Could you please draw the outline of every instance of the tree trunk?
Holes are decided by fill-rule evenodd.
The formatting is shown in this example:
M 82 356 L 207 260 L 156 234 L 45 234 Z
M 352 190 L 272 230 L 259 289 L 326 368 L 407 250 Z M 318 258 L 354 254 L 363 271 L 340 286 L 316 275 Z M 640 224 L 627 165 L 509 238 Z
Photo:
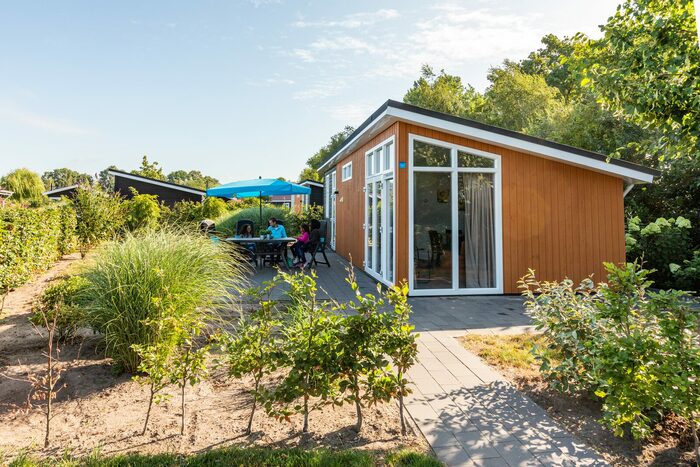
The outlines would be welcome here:
M 259 384 L 260 380 L 256 378 L 255 383 L 255 389 L 253 403 L 248 423 L 246 431 L 246 435 L 250 435 L 252 432 L 252 428 L 253 420 L 257 404 L 257 393 L 259 388 Z
M 141 435 L 145 435 L 151 411 L 154 398 L 153 383 L 151 383 L 150 390 L 150 395 L 148 407 L 145 421 L 143 429 Z
M 694 441 L 694 448 L 696 464 L 700 467 L 700 441 L 698 435 L 698 428 L 695 419 L 694 414 L 691 414 L 691 428 Z
M 360 402 L 359 397 L 356 397 L 355 401 L 357 420 L 355 428 L 356 433 L 360 433 L 362 428 L 363 420 L 362 408 Z
M 182 413 L 181 420 L 181 427 L 180 434 L 184 436 L 185 426 L 185 395 L 186 381 L 184 380 L 182 381 L 181 392 L 181 409 Z
M 309 413 L 308 408 L 308 395 L 304 395 L 304 420 L 302 432 L 307 434 L 308 430 L 308 417 Z
M 401 391 L 399 394 L 400 421 L 401 423 L 401 432 L 402 436 L 406 436 L 406 426 L 404 418 L 404 406 L 403 395 Z

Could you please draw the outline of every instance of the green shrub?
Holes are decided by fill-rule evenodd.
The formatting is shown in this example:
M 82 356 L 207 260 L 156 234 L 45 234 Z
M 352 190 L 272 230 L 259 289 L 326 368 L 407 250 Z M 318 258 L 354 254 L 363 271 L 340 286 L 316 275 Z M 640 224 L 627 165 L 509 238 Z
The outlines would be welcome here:
M 249 220 L 254 223 L 256 229 L 263 228 L 267 228 L 269 218 L 274 217 L 281 220 L 285 223 L 285 229 L 286 231 L 287 218 L 290 212 L 288 208 L 264 205 L 262 211 L 262 227 L 260 224 L 260 211 L 258 207 L 247 208 L 236 211 L 225 217 L 216 220 L 216 229 L 228 235 L 235 235 L 237 222 L 240 220 Z M 293 232 L 289 232 L 291 235 Z
M 88 322 L 105 336 L 106 351 L 124 371 L 135 372 L 142 360 L 133 345 L 176 345 L 177 328 L 186 328 L 193 322 L 212 319 L 217 306 L 226 306 L 224 299 L 229 296 L 228 289 L 244 280 L 240 267 L 241 261 L 227 245 L 212 242 L 207 238 L 199 235 L 158 230 L 148 231 L 138 235 L 128 234 L 123 242 L 110 242 L 103 247 L 84 275 L 88 282 L 82 300 Z M 167 316 L 171 323 L 160 330 L 159 319 Z
M 696 250 L 690 259 L 685 259 L 682 264 L 671 263 L 669 267 L 674 277 L 679 288 L 686 290 L 696 291 L 696 292 L 700 291 L 700 251 Z
M 85 317 L 82 310 L 78 305 L 78 299 L 87 282 L 83 277 L 77 275 L 59 279 L 45 289 L 34 308 L 30 320 L 35 326 L 44 326 L 44 316 L 51 323 L 56 315 L 57 335 L 58 339 L 67 339 L 73 337 L 78 328 L 85 326 Z
M 125 202 L 126 206 L 126 225 L 132 231 L 143 229 L 152 229 L 157 228 L 161 213 L 161 208 L 156 195 L 146 194 L 139 194 L 132 189 L 134 196 L 129 200 Z
M 684 264 L 684 260 L 689 260 L 693 250 L 690 237 L 691 225 L 690 220 L 680 217 L 674 218 L 659 218 L 643 227 L 638 217 L 634 217 L 628 221 L 626 236 L 627 253 L 631 261 L 643 261 L 645 268 L 653 270 L 651 277 L 659 288 L 680 288 L 673 271 L 676 265 Z
M 20 201 L 34 201 L 41 200 L 46 198 L 43 194 L 45 187 L 41 178 L 38 174 L 31 171 L 25 168 L 21 168 L 9 173 L 0 179 L 0 187 L 7 190 L 13 191 L 12 199 Z
M 189 201 L 181 201 L 176 203 L 170 208 L 161 207 L 162 215 L 162 223 L 165 225 L 181 227 L 198 225 L 196 224 L 204 218 L 202 215 L 202 204 L 197 202 Z
M 222 199 L 214 197 L 207 197 L 201 204 L 201 217 L 204 219 L 217 219 L 221 217 L 226 214 L 229 210 L 227 203 Z
M 71 202 L 75 210 L 77 219 L 76 230 L 79 250 L 83 258 L 89 249 L 101 242 L 110 238 L 121 229 L 125 221 L 122 199 L 115 195 L 110 195 L 97 188 L 88 186 L 81 186 L 77 190 L 75 195 Z
M 314 205 L 312 206 L 306 206 L 299 212 L 292 210 L 289 212 L 286 219 L 287 223 L 285 226 L 287 233 L 296 235 L 301 233 L 301 224 L 305 223 L 310 224 L 311 220 L 323 220 L 323 207 Z
M 520 285 L 526 298 L 525 305 L 537 328 L 544 332 L 548 346 L 545 352 L 535 350 L 541 362 L 541 371 L 559 390 L 587 392 L 602 400 L 603 422 L 619 437 L 629 431 L 636 438 L 645 438 L 650 434 L 652 425 L 670 412 L 689 421 L 695 432 L 697 415 L 700 411 L 700 386 L 696 383 L 700 378 L 700 308 L 690 306 L 690 297 L 686 292 L 671 291 L 649 292 L 648 288 L 654 283 L 649 279 L 650 271 L 642 269 L 636 262 L 619 267 L 606 262 L 607 282 L 594 287 L 589 279 L 575 289 L 570 281 L 539 283 L 531 272 L 522 279 Z M 549 355 L 556 355 L 556 360 L 550 359 Z
M 60 213 L 60 234 L 58 244 L 58 250 L 60 255 L 64 255 L 73 252 L 75 249 L 77 240 L 76 237 L 76 233 L 77 219 L 75 211 L 71 205 L 67 203 L 62 203 L 59 209 Z
M 21 206 L 8 206 L 0 209 L 0 311 L 6 295 L 10 290 L 28 281 L 35 273 L 45 270 L 60 256 L 59 247 L 59 241 L 61 233 L 59 209 L 54 206 L 43 208 L 28 208 Z

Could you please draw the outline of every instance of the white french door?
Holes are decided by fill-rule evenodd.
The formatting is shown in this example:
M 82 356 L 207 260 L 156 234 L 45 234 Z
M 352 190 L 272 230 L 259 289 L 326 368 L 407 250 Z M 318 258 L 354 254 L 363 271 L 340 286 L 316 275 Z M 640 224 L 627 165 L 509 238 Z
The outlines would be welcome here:
M 324 186 L 324 206 L 325 216 L 328 221 L 328 234 L 329 238 L 328 241 L 332 250 L 335 250 L 336 246 L 336 171 L 334 170 L 325 175 Z
M 377 280 L 387 284 L 394 284 L 395 258 L 395 209 L 394 205 L 395 189 L 393 172 L 394 140 L 391 138 L 366 153 L 365 202 L 365 220 L 364 224 L 365 240 L 365 271 Z

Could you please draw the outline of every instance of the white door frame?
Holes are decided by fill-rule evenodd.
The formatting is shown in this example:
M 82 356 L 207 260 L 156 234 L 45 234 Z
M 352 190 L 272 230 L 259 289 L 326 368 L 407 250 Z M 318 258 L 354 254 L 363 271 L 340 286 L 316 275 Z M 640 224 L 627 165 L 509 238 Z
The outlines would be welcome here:
M 409 236 L 409 266 L 408 274 L 410 295 L 418 296 L 503 294 L 503 249 L 502 226 L 502 184 L 501 177 L 502 167 L 500 155 L 435 139 L 409 133 L 408 159 L 409 163 L 408 189 L 409 203 L 409 220 L 408 224 Z M 451 192 L 450 196 L 451 204 L 452 243 L 451 247 L 452 257 L 452 287 L 444 289 L 415 289 L 414 284 L 414 176 L 414 172 L 426 172 L 447 173 L 451 174 Z M 459 208 L 458 203 L 458 180 L 457 176 L 461 173 L 494 173 L 494 221 L 496 281 L 496 287 L 490 288 L 459 288 L 459 235 L 454 234 L 458 231 Z M 426 167 L 414 168 L 413 161 L 413 149 L 415 140 L 451 149 L 451 163 L 450 167 Z M 462 151 L 494 160 L 494 168 L 458 168 L 457 151 Z
M 364 254 L 365 259 L 363 263 L 365 272 L 378 281 L 386 285 L 394 285 L 386 277 L 388 268 L 384 267 L 380 275 L 368 267 L 367 259 L 369 254 L 368 229 L 368 214 L 369 194 L 366 186 L 373 183 L 373 196 L 375 196 L 372 212 L 373 239 L 372 262 L 373 267 L 379 262 L 385 266 L 388 264 L 388 241 L 389 232 L 386 227 L 388 218 L 388 205 L 383 203 L 381 213 L 381 230 L 377 230 L 376 185 L 382 184 L 382 198 L 386 200 L 388 180 L 394 180 L 391 211 L 393 213 L 392 226 L 394 230 L 392 252 L 393 250 L 392 266 L 392 274 L 396 275 L 396 220 L 397 216 L 396 209 L 396 187 L 394 173 L 394 168 L 396 156 L 396 149 L 395 137 L 391 136 L 364 153 L 365 160 L 364 183 L 363 191 L 365 192 L 363 224 Z M 384 159 L 380 164 L 380 172 L 371 175 L 367 175 L 367 156 L 377 150 L 391 144 L 392 151 L 389 169 L 384 169 Z M 377 254 L 377 242 L 381 240 L 381 259 Z

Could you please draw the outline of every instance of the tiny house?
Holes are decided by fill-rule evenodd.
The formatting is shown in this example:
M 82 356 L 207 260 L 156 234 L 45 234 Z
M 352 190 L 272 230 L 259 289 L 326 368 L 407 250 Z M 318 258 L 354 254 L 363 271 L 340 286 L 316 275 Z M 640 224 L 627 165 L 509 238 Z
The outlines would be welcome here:
M 107 172 L 114 177 L 114 191 L 127 199 L 133 198 L 132 188 L 136 190 L 139 194 L 145 194 L 156 195 L 159 201 L 169 206 L 181 201 L 200 202 L 205 198 L 206 192 L 197 188 L 177 184 L 130 173 L 115 169 L 111 169 Z
M 636 164 L 489 125 L 389 100 L 370 116 L 321 167 L 324 183 L 324 211 L 329 223 L 329 243 L 332 249 L 379 281 L 389 285 L 407 280 L 411 295 L 518 294 L 517 281 L 532 268 L 540 279 L 559 280 L 567 277 L 577 281 L 593 274 L 595 279 L 604 278 L 603 262 L 625 261 L 624 197 L 634 185 L 652 182 L 659 172 Z

